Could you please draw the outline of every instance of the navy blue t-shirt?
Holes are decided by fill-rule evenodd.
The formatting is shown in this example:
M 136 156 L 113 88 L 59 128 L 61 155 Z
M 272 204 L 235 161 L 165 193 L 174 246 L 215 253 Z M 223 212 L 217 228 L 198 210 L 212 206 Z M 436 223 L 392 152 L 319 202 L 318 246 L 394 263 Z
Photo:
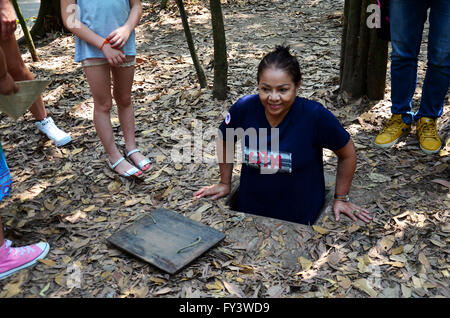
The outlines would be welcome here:
M 281 123 L 276 127 L 272 128 L 267 119 L 259 95 L 249 95 L 241 98 L 231 107 L 227 116 L 219 128 L 225 141 L 231 142 L 238 139 L 232 137 L 240 134 L 245 137 L 240 142 L 244 141 L 244 155 L 240 179 L 240 184 L 238 196 L 238 211 L 280 219 L 303 224 L 314 224 L 324 203 L 325 191 L 325 184 L 323 170 L 323 147 L 334 151 L 343 147 L 348 143 L 350 136 L 333 114 L 317 102 L 298 97 Z

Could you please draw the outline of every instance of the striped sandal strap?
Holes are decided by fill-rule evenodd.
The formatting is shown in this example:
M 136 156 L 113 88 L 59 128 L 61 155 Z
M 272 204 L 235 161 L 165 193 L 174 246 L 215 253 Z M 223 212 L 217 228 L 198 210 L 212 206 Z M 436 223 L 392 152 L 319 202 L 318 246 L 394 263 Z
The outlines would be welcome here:
M 143 169 L 146 165 L 151 164 L 151 160 L 149 158 L 145 158 L 147 159 L 144 159 L 138 163 L 138 167 L 141 169 Z
M 125 178 L 126 177 L 130 177 L 134 175 L 140 171 L 138 168 L 134 167 L 130 169 L 124 173 Z
M 132 150 L 129 152 L 128 152 L 126 156 L 129 157 L 133 154 L 137 152 L 140 152 L 140 150 L 136 148 L 137 149 Z
M 122 156 L 121 158 L 117 160 L 114 164 L 110 164 L 112 163 L 108 160 L 109 167 L 112 169 L 113 169 L 119 165 L 123 160 L 125 160 L 124 156 L 123 158 Z

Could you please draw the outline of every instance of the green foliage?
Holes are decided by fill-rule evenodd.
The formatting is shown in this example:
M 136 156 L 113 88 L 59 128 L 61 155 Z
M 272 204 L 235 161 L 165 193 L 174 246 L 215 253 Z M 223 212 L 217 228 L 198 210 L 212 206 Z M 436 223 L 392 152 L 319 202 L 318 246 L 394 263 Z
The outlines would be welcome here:
M 27 23 L 31 20 L 31 21 L 35 21 L 38 19 L 36 18 L 38 17 L 34 16 L 26 19 L 23 20 Z M 21 23 L 20 22 L 19 19 L 16 20 L 17 24 Z

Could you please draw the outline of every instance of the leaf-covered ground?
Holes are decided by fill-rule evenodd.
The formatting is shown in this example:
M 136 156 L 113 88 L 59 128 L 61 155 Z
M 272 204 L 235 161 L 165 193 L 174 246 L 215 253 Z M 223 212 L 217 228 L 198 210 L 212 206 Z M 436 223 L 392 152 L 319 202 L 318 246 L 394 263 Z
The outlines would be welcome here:
M 211 90 L 199 88 L 175 4 L 170 2 L 167 9 L 160 12 L 156 2 L 144 1 L 144 16 L 137 31 L 138 62 L 133 90 L 139 147 L 155 160 L 152 169 L 141 182 L 123 181 L 107 168 L 105 154 L 95 132 L 92 117 L 93 102 L 81 66 L 73 61 L 75 39 L 70 35 L 53 35 L 37 43 L 40 62 L 32 63 L 29 53 L 23 52 L 24 59 L 38 78 L 51 78 L 52 82 L 44 95 L 47 109 L 61 128 L 70 132 L 74 140 L 72 144 L 60 149 L 38 134 L 30 114 L 15 122 L 5 116 L 1 118 L 1 138 L 14 181 L 13 192 L 0 206 L 7 237 L 19 245 L 45 239 L 52 245 L 48 257 L 35 266 L 0 282 L 0 297 L 449 297 L 449 215 L 450 205 L 449 182 L 449 101 L 438 124 L 439 132 L 446 145 L 439 154 L 428 156 L 423 153 L 413 132 L 391 149 L 381 150 L 373 146 L 373 140 L 384 122 L 390 116 L 389 83 L 383 101 L 352 100 L 338 92 L 340 42 L 342 29 L 343 1 L 294 0 L 249 1 L 226 1 L 223 5 L 226 26 L 229 64 L 229 97 L 224 103 L 212 99 Z M 223 118 L 223 113 L 239 96 L 256 92 L 256 67 L 262 55 L 282 43 L 289 44 L 299 58 L 303 74 L 302 96 L 321 102 L 338 117 L 351 134 L 357 148 L 358 164 L 351 192 L 354 202 L 372 211 L 374 218 L 370 225 L 354 224 L 347 219 L 336 223 L 328 205 L 317 225 L 310 227 L 233 212 L 225 205 L 225 201 L 192 200 L 193 191 L 218 179 L 210 131 L 216 128 Z M 224 232 L 227 238 L 174 276 L 170 275 L 115 248 L 106 241 L 111 234 L 158 207 L 171 209 Z M 188 1 L 186 6 L 200 59 L 212 86 L 213 48 L 209 10 L 202 2 Z M 205 151 L 192 157 L 192 163 L 177 163 L 171 160 L 172 153 L 181 143 L 180 131 L 202 140 Z M 425 36 L 419 67 L 419 83 L 414 102 L 417 108 L 426 64 L 426 40 Z M 337 159 L 329 152 L 324 152 L 327 175 L 334 176 Z M 113 124 L 117 142 L 124 147 L 115 110 Z M 333 189 L 332 176 L 328 184 Z

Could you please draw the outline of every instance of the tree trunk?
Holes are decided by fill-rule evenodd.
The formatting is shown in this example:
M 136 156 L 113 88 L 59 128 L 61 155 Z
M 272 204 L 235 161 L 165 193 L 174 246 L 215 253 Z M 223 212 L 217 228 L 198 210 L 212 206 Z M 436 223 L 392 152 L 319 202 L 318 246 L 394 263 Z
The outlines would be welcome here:
M 226 39 L 224 27 L 223 17 L 220 0 L 210 0 L 210 5 L 212 25 L 213 30 L 214 48 L 214 73 L 213 96 L 214 97 L 220 100 L 225 100 L 227 96 L 227 71 L 228 67 L 227 58 Z
M 25 40 L 32 57 L 33 62 L 35 62 L 39 61 L 39 60 L 35 47 L 33 40 L 29 31 L 25 20 L 23 16 L 19 6 L 17 2 L 17 0 L 12 0 L 12 3 L 20 24 L 22 28 L 24 35 Z
M 52 33 L 50 32 L 65 30 L 62 19 L 61 14 L 60 4 L 60 0 L 41 0 L 40 8 L 37 19 L 35 23 L 30 32 L 34 39 L 41 37 L 45 37 L 46 33 Z
M 367 96 L 371 99 L 376 100 L 380 100 L 384 98 L 385 89 L 386 85 L 386 76 L 388 56 L 388 41 L 382 39 L 378 37 L 376 29 L 371 29 L 370 32 L 370 44 L 369 44 L 371 48 L 376 48 L 369 51 L 368 61 L 367 66 Z
M 388 41 L 379 39 L 377 35 L 376 26 L 370 27 L 370 19 L 375 16 L 371 11 L 369 5 L 376 4 L 376 0 L 346 0 L 344 10 L 344 27 L 341 48 L 340 81 L 340 87 L 341 91 L 345 91 L 350 96 L 356 98 L 366 95 L 369 99 L 376 100 L 383 99 L 385 89 L 388 52 Z M 376 15 L 380 11 L 375 11 Z
M 187 41 L 190 52 L 197 74 L 200 85 L 203 89 L 207 86 L 206 81 L 206 77 L 202 68 L 199 62 L 196 51 L 191 32 L 189 27 L 187 15 L 184 8 L 183 1 L 181 0 L 176 0 L 177 5 L 179 9 L 181 18 Z

